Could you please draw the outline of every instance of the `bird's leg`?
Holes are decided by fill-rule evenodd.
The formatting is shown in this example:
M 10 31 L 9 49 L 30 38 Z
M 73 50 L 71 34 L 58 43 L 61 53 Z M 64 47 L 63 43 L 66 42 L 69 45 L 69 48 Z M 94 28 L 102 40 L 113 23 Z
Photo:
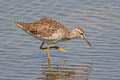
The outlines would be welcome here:
M 63 49 L 57 46 L 51 46 L 48 48 L 54 48 L 64 53 L 66 53 L 68 52 Z M 44 43 L 43 41 L 40 47 L 41 50 L 47 49 L 47 47 L 43 47 L 45 48 L 41 47 L 45 44 Z
M 57 46 L 52 46 L 49 48 L 54 48 L 64 53 L 66 53 L 68 52 L 64 50 L 64 49 Z
M 48 70 L 50 70 L 51 64 L 50 63 L 50 59 L 48 59 Z
M 41 50 L 48 49 L 46 51 L 48 58 L 48 60 L 50 60 L 50 56 L 49 51 L 50 46 L 48 45 L 49 46 L 44 48 L 42 47 L 44 43 L 43 41 L 40 47 Z
M 42 45 L 43 47 L 44 43 L 43 41 L 40 47 L 41 50 L 47 49 L 47 47 L 43 48 Z
M 48 57 L 48 60 L 50 60 L 50 56 L 49 51 L 50 46 L 48 45 L 46 52 Z

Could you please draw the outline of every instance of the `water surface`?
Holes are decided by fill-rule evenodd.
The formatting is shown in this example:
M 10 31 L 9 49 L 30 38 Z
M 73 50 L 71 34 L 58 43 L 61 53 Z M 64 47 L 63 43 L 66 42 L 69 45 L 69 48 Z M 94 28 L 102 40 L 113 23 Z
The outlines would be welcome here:
M 59 80 L 114 80 L 119 80 L 120 78 L 120 21 L 120 0 L 58 0 L 33 0 L 8 0 L 0 0 L 1 5 L 0 6 L 0 80 Z M 44 49 L 43 51 L 39 49 L 39 47 L 42 42 L 32 37 L 27 34 L 22 30 L 12 23 L 15 21 L 32 22 L 42 17 L 46 17 L 54 19 L 62 23 L 70 29 L 71 29 L 75 26 L 80 26 L 85 30 L 87 38 L 91 43 L 93 47 L 88 46 L 83 40 L 79 39 L 75 39 L 55 44 L 56 45 L 58 45 L 68 51 L 68 53 L 66 54 L 60 52 L 54 49 L 50 50 L 51 59 L 50 63 L 47 59 L 46 51 Z

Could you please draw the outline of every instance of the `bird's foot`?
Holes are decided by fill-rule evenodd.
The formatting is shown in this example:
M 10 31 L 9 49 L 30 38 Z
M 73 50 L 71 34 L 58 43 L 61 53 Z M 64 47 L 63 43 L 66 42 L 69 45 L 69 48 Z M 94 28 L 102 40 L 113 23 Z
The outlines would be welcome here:
M 58 48 L 58 50 L 64 53 L 65 53 L 69 52 L 61 48 Z

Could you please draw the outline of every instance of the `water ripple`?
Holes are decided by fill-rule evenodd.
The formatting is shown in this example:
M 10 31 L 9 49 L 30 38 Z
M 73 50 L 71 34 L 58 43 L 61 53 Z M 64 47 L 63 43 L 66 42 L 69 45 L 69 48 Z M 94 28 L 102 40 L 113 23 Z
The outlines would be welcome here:
M 120 5 L 120 0 L 75 0 L 77 1 L 71 0 L 62 0 L 58 1 L 54 0 L 46 1 L 48 0 L 36 0 L 32 1 L 28 0 L 24 1 L 18 0 L 10 0 L 8 1 L 4 0 L 0 0 L 1 5 L 0 6 L 0 42 L 0 80 L 56 80 L 89 80 L 87 79 L 96 80 L 119 80 L 120 78 L 120 68 L 119 70 L 120 64 L 119 65 L 120 59 L 120 53 L 119 55 L 120 49 L 120 21 L 120 9 L 119 11 Z M 15 25 L 13 23 L 14 21 L 31 22 L 35 20 L 40 18 L 41 17 L 48 17 L 56 20 L 62 23 L 66 26 L 71 29 L 75 26 L 80 26 L 85 30 L 87 39 L 90 41 L 93 46 L 94 47 L 89 47 L 83 40 L 79 39 L 75 39 L 68 41 L 56 44 L 54 45 L 58 45 L 68 51 L 67 55 L 56 50 L 50 50 L 50 54 L 52 59 L 48 62 L 46 52 L 45 50 L 41 51 L 39 48 L 41 43 L 42 42 L 28 35 L 23 31 Z

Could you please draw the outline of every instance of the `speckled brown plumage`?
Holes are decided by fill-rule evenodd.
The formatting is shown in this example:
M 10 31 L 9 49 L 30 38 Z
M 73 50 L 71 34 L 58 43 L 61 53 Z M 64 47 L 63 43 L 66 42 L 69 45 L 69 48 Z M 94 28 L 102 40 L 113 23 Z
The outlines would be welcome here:
M 77 38 L 80 37 L 85 39 L 85 34 L 83 30 L 84 29 L 79 28 L 81 27 L 76 27 L 71 31 L 68 30 L 67 27 L 66 27 L 62 24 L 52 19 L 46 18 L 41 18 L 41 19 L 31 23 L 18 22 L 14 22 L 15 24 L 24 30 L 29 34 L 49 44 L 54 43 L 60 42 L 65 40 L 69 40 L 73 38 Z
M 19 25 L 23 26 L 24 29 L 29 30 L 32 34 L 36 35 L 40 34 L 43 38 L 43 36 L 46 37 L 50 36 L 56 32 L 58 31 L 56 30 L 63 29 L 64 31 L 65 27 L 63 24 L 62 24 L 54 20 L 47 18 L 41 18 L 41 19 L 36 21 L 32 23 L 27 23 L 19 22 L 15 22 L 15 24 L 19 24 Z
M 55 40 L 57 38 L 53 39 L 55 38 L 52 36 L 54 33 L 58 33 L 59 34 L 58 32 L 62 32 L 64 33 L 60 34 L 60 37 L 63 38 L 67 36 L 69 31 L 68 30 L 64 25 L 54 20 L 47 18 L 41 18 L 41 19 L 36 21 L 32 23 L 17 22 L 14 22 L 14 23 L 23 29 L 28 33 L 29 31 L 30 34 L 36 36 L 34 37 L 39 37 L 47 39 L 48 37 L 49 41 L 51 37 L 51 40 Z M 63 35 L 65 36 L 62 36 Z

